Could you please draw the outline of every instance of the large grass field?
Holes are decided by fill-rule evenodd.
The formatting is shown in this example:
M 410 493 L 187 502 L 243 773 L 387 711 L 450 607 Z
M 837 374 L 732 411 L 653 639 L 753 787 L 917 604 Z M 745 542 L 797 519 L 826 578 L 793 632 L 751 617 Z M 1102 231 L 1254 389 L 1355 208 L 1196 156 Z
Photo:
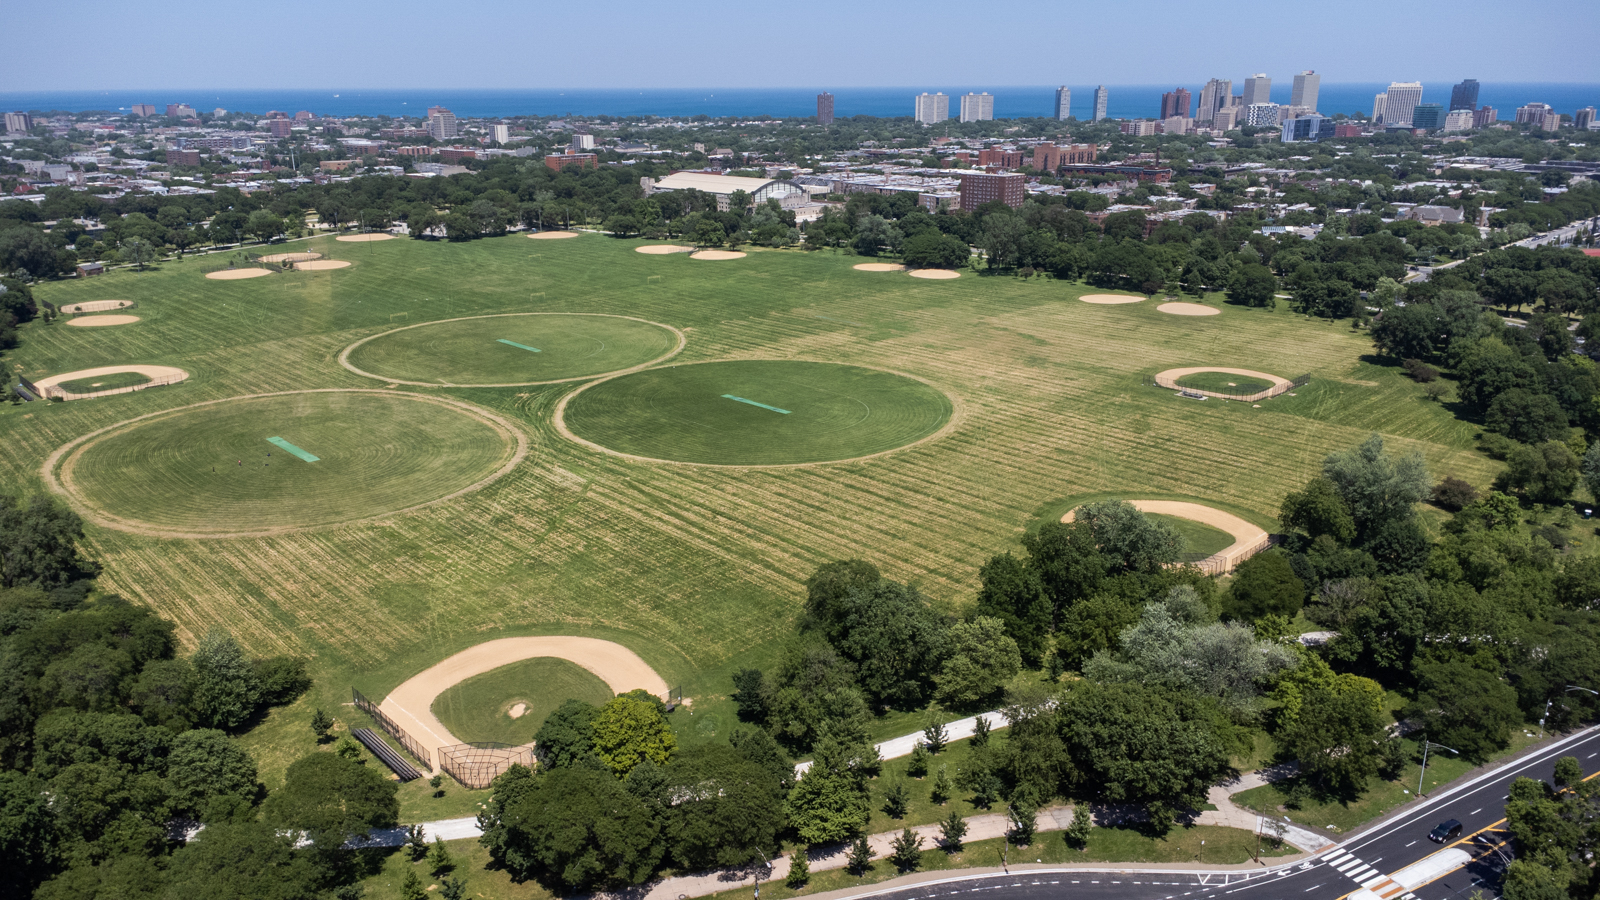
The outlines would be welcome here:
M 432 712 L 459 739 L 469 742 L 495 742 L 520 745 L 531 742 L 547 716 L 569 699 L 578 699 L 598 707 L 613 698 L 611 690 L 598 676 L 569 661 L 553 658 L 534 658 L 505 666 L 468 679 L 441 693 L 432 704 Z
M 688 695 L 709 703 L 728 692 L 732 669 L 770 664 L 801 606 L 805 576 L 829 559 L 860 556 L 954 610 L 972 602 L 980 563 L 1015 546 L 1024 529 L 1089 497 L 1194 499 L 1269 525 L 1283 495 L 1317 472 L 1323 456 L 1381 432 L 1397 450 L 1420 449 L 1436 475 L 1454 473 L 1484 487 L 1498 466 L 1472 450 L 1475 429 L 1424 397 L 1420 386 L 1373 360 L 1365 333 L 1288 313 L 1223 305 L 1221 316 L 1164 316 L 1147 303 L 1105 307 L 1075 301 L 1092 288 L 1050 280 L 966 275 L 947 282 L 853 272 L 854 257 L 830 252 L 756 251 L 733 266 L 633 253 L 634 242 L 587 236 L 543 243 L 516 236 L 458 244 L 405 240 L 337 246 L 353 268 L 239 281 L 204 280 L 205 259 L 36 287 L 52 303 L 122 298 L 138 301 L 138 327 L 92 329 L 30 323 L 9 360 L 30 378 L 113 363 L 179 365 L 193 377 L 173 387 L 89 400 L 0 409 L 0 484 L 40 492 L 44 459 L 67 442 L 140 415 L 249 394 L 339 387 L 458 399 L 511 420 L 532 442 L 527 459 L 480 490 L 401 515 L 292 533 L 200 540 L 165 538 L 89 525 L 86 550 L 104 565 L 103 587 L 161 610 L 191 643 L 213 624 L 225 624 L 255 654 L 306 654 L 318 683 L 308 698 L 275 714 L 247 737 L 269 783 L 312 743 L 306 723 L 316 706 L 347 715 L 351 684 L 372 698 L 459 649 L 505 634 L 584 634 L 627 644 Z M 951 400 L 956 413 L 944 434 L 872 459 L 800 467 L 735 469 L 639 461 L 588 448 L 562 437 L 551 424 L 556 403 L 582 383 L 506 388 L 389 388 L 339 366 L 339 352 L 356 341 L 409 323 L 512 312 L 603 313 L 637 317 L 683 330 L 688 344 L 668 365 L 750 358 L 803 360 L 907 373 Z M 152 492 L 152 466 L 172 488 L 223 449 L 208 437 L 193 450 L 153 445 L 101 457 L 94 496 L 140 515 L 192 517 L 189 498 Z M 1314 376 L 1305 388 L 1260 404 L 1196 403 L 1143 383 L 1162 369 L 1213 364 Z M 261 433 L 238 431 L 264 458 L 266 437 L 280 436 L 331 462 L 335 427 L 302 441 L 277 418 L 260 417 Z M 350 429 L 399 428 L 362 416 Z M 330 252 L 328 237 L 289 246 Z M 251 503 L 271 493 L 264 468 Z M 340 485 L 361 495 L 368 487 L 356 478 Z M 140 425 L 126 439 L 157 434 Z

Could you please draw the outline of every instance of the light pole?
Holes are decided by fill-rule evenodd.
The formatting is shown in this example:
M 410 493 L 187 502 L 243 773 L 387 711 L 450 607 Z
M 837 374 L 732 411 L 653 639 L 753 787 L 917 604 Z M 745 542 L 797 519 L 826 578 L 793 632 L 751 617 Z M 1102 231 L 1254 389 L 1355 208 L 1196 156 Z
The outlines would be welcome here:
M 1540 739 L 1544 737 L 1545 725 L 1551 706 L 1553 703 L 1553 697 L 1547 701 L 1545 712 L 1540 721 Z M 1595 691 L 1581 686 L 1567 685 L 1564 689 L 1563 693 L 1568 693 L 1574 691 L 1581 691 L 1589 693 L 1596 696 L 1600 696 L 1600 692 Z
M 753 875 L 754 883 L 754 900 L 759 900 L 760 883 L 762 870 L 758 869 Z M 773 867 L 765 854 L 758 846 L 757 851 L 763 860 L 763 869 L 770 872 Z
M 1419 797 L 1423 796 L 1423 780 L 1425 774 L 1429 750 L 1434 747 L 1447 750 L 1455 754 L 1459 755 L 1459 751 L 1441 744 L 1435 743 L 1424 738 L 1424 755 L 1422 763 L 1422 768 L 1419 774 L 1419 785 L 1417 793 Z

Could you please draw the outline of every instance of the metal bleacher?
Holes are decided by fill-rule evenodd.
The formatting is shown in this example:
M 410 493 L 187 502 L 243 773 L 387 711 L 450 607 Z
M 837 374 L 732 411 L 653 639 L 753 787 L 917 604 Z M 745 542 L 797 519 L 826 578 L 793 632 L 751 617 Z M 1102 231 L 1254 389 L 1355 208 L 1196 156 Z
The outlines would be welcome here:
M 376 733 L 369 728 L 356 728 L 351 735 L 394 772 L 402 783 L 423 777 L 421 773 L 411 765 Z

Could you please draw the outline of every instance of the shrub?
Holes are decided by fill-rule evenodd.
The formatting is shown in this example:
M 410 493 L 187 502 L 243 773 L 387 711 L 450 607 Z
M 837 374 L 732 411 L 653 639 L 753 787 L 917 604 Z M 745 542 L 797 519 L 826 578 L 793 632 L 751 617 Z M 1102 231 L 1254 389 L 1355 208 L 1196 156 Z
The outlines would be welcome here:
M 1432 366 L 1417 359 L 1405 359 L 1402 364 L 1408 375 L 1414 380 L 1420 383 L 1426 383 L 1436 381 L 1440 372 Z
M 1453 476 L 1447 476 L 1435 486 L 1431 498 L 1433 504 L 1451 512 L 1457 512 L 1478 499 L 1478 493 L 1472 485 L 1464 480 Z

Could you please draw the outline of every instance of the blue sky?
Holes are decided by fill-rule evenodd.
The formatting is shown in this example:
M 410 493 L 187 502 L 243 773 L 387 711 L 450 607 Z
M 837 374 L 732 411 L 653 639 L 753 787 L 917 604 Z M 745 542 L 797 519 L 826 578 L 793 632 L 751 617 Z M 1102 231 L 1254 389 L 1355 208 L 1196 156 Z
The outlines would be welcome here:
M 165 0 L 153 4 L 95 1 L 59 3 L 13 1 L 5 8 L 9 40 L 0 60 L 0 91 L 133 87 L 286 88 L 531 88 L 865 86 L 970 83 L 999 84 L 1192 84 L 1264 70 L 1278 80 L 1310 67 L 1328 83 L 1403 80 L 1443 81 L 1600 82 L 1600 7 L 1592 0 L 1546 0 L 1512 5 L 1474 0 L 1344 0 L 1314 3 L 1252 1 L 1212 4 L 1151 0 L 1139 4 L 1023 1 L 992 4 L 944 0 L 782 3 L 708 3 L 671 6 L 634 0 L 576 3 L 539 0 L 384 0 L 297 0 L 260 4 Z

